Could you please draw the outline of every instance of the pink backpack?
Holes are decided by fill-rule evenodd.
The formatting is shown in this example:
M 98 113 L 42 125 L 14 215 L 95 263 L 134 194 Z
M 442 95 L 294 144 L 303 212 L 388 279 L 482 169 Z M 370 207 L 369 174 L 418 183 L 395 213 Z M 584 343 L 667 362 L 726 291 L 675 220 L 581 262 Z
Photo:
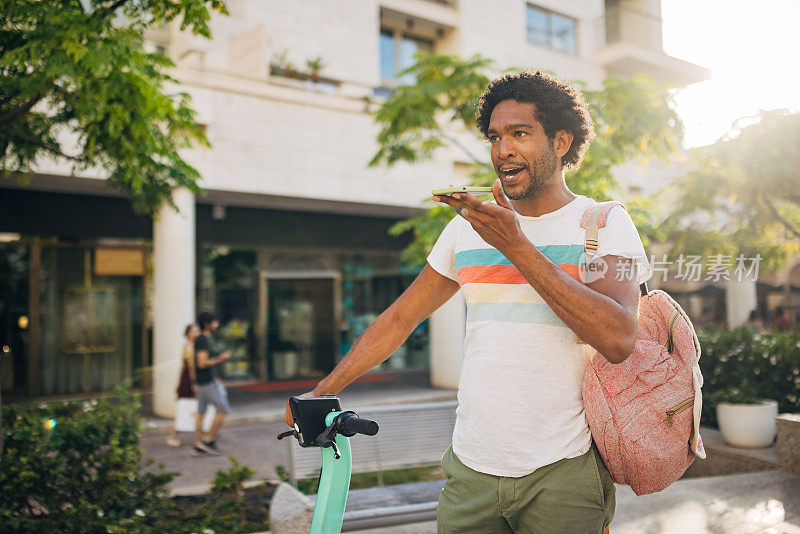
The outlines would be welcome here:
M 661 491 L 679 478 L 697 457 L 705 458 L 699 427 L 702 399 L 701 389 L 703 378 L 699 368 L 700 346 L 692 324 L 683 310 L 666 292 L 659 290 L 648 291 L 646 284 L 642 284 L 639 305 L 638 332 L 633 353 L 621 364 L 612 364 L 592 349 L 583 383 L 583 397 L 586 415 L 593 438 L 615 483 L 629 485 L 638 496 Z M 585 248 L 587 264 L 598 249 L 598 230 L 605 226 L 607 213 L 620 202 L 606 202 L 587 209 L 580 225 L 586 229 Z

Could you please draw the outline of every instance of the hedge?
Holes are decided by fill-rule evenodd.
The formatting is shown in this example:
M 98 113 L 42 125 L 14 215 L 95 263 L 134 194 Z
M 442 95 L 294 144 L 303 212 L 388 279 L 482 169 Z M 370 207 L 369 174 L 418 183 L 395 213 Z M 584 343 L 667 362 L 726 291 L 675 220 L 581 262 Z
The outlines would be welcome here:
M 742 328 L 730 330 L 703 330 L 698 333 L 701 346 L 700 366 L 704 377 L 704 402 L 702 423 L 716 427 L 715 403 L 727 398 L 757 398 L 777 400 L 780 413 L 800 413 L 800 333 L 775 331 L 760 332 L 753 328 Z
M 138 398 L 121 390 L 115 400 L 81 401 L 34 405 L 6 405 L 2 407 L 4 445 L 0 461 L 0 529 L 4 532 L 37 533 L 123 533 L 166 532 L 173 534 L 188 532 L 249 532 L 266 529 L 266 523 L 254 525 L 243 519 L 243 484 L 254 472 L 232 459 L 232 468 L 227 472 L 219 471 L 214 480 L 210 502 L 201 509 L 192 512 L 190 517 L 168 497 L 168 484 L 177 475 L 143 461 L 144 451 L 139 447 L 140 419 Z

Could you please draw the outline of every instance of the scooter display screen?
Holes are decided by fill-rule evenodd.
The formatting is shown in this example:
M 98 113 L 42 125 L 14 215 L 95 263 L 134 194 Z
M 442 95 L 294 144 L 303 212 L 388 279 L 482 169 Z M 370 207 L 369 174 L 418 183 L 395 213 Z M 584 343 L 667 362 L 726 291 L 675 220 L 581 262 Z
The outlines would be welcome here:
M 341 405 L 338 397 L 333 396 L 309 397 L 291 397 L 289 401 L 290 409 L 296 426 L 298 430 L 298 442 L 303 447 L 308 447 L 313 446 L 313 440 L 326 429 L 325 419 L 328 414 L 335 411 L 341 411 Z

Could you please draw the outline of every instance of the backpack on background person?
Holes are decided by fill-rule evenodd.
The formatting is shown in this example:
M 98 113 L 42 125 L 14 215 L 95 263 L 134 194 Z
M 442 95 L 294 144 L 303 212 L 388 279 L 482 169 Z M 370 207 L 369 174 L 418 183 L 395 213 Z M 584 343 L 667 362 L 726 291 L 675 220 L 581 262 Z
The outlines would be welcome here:
M 639 303 L 638 332 L 633 352 L 625 361 L 614 365 L 592 349 L 583 382 L 583 396 L 586 416 L 592 436 L 615 483 L 631 486 L 637 496 L 661 491 L 682 476 L 695 457 L 706 458 L 699 431 L 703 379 L 699 366 L 701 350 L 693 325 L 679 304 L 662 290 L 648 291 L 646 283 L 642 283 Z M 605 202 L 586 209 L 580 225 L 586 229 L 585 249 L 587 265 L 597 253 L 599 229 L 605 226 L 608 212 L 616 206 L 625 207 L 620 202 Z

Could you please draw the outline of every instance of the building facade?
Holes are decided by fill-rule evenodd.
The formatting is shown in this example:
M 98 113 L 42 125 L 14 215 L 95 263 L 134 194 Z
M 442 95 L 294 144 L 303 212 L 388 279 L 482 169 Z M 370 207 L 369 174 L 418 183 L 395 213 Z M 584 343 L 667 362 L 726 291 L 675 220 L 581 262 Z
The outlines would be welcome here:
M 660 0 L 535 0 L 369 0 L 323 1 L 229 0 L 230 15 L 212 18 L 213 41 L 191 36 L 170 25 L 147 33 L 148 45 L 169 55 L 176 64 L 173 74 L 181 90 L 189 93 L 212 146 L 188 151 L 185 158 L 202 173 L 203 196 L 176 189 L 173 198 L 180 211 L 165 207 L 154 220 L 139 217 L 97 176 L 71 177 L 55 163 L 44 163 L 27 186 L 0 180 L 0 265 L 4 270 L 0 313 L 2 392 L 21 398 L 92 394 L 126 383 L 153 392 L 153 410 L 160 415 L 171 415 L 184 326 L 201 310 L 217 310 L 222 320 L 219 339 L 234 355 L 222 368 L 224 379 L 265 381 L 320 377 L 329 371 L 376 316 L 408 286 L 418 271 L 404 265 L 399 256 L 408 240 L 388 235 L 391 224 L 420 213 L 431 188 L 465 181 L 469 162 L 458 150 L 441 149 L 432 160 L 415 166 L 367 167 L 377 150 L 378 127 L 370 114 L 401 80 L 398 73 L 412 64 L 417 50 L 468 56 L 479 53 L 494 60 L 497 67 L 536 67 L 596 88 L 605 76 L 646 72 L 676 88 L 709 77 L 705 69 L 666 55 L 661 45 Z M 462 354 L 464 304 L 458 295 L 421 325 L 384 365 L 384 369 L 429 368 L 434 385 L 456 387 Z M 489 155 L 474 133 L 454 131 L 464 142 Z M 633 171 L 623 182 L 632 191 L 643 178 Z

